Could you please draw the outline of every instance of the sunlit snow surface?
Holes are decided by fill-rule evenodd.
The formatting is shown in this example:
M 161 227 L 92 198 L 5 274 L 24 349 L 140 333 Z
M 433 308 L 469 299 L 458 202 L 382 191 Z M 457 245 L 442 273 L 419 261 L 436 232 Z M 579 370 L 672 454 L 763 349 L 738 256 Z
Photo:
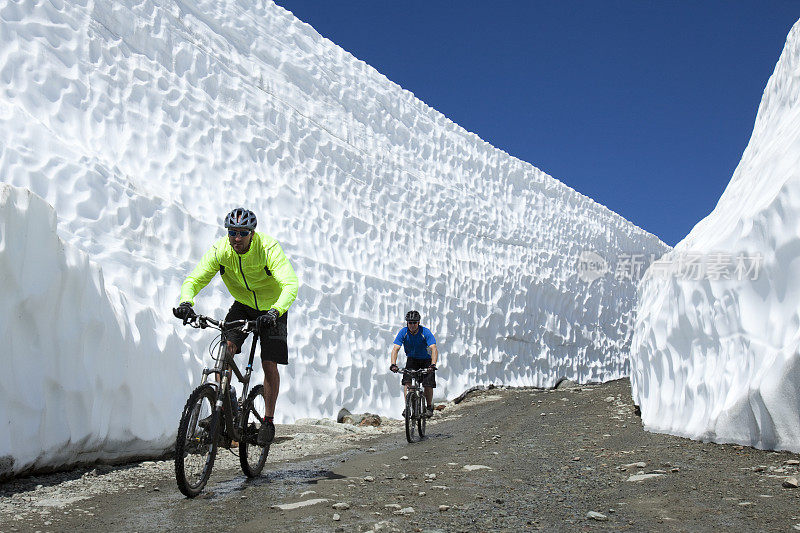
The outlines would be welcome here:
M 170 447 L 185 398 L 198 379 L 213 333 L 184 329 L 171 315 L 182 280 L 221 231 L 222 216 L 233 207 L 246 205 L 259 215 L 259 229 L 278 238 L 302 282 L 289 319 L 291 364 L 283 369 L 277 420 L 334 415 L 340 407 L 400 416 L 400 378 L 387 372 L 390 345 L 407 309 L 417 308 L 438 339 L 442 360 L 437 397 L 452 397 L 472 385 L 486 383 L 551 386 L 562 376 L 585 383 L 627 376 L 635 281 L 618 281 L 609 272 L 590 282 L 577 276 L 578 258 L 587 250 L 609 259 L 620 254 L 660 255 L 669 248 L 609 210 L 467 132 L 272 3 L 236 1 L 107 1 L 89 2 L 12 2 L 0 6 L 0 268 L 4 285 L 0 305 L 4 369 L 0 390 L 0 473 L 95 459 L 146 455 Z M 197 311 L 222 318 L 231 301 L 218 277 L 197 299 Z
M 733 274 L 738 257 L 762 257 L 760 268 L 748 275 L 716 280 L 706 274 L 696 281 L 679 277 L 653 276 L 652 267 L 640 287 L 640 299 L 632 349 L 632 381 L 634 398 L 641 406 L 643 423 L 647 429 L 718 442 L 732 442 L 770 449 L 784 449 L 800 452 L 800 354 L 800 153 L 800 21 L 789 33 L 786 46 L 766 87 L 748 147 L 717 207 L 664 260 L 676 263 L 696 253 L 720 266 L 719 257 L 731 256 Z

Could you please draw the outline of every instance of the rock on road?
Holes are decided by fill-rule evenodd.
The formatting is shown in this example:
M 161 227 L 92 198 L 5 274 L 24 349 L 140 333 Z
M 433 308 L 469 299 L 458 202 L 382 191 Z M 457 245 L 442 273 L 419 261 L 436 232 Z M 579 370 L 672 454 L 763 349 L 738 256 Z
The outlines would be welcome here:
M 791 486 L 799 474 L 796 454 L 765 451 L 740 446 L 711 444 L 644 432 L 631 404 L 629 381 L 544 391 L 536 389 L 496 389 L 473 393 L 458 405 L 449 404 L 429 422 L 427 438 L 408 445 L 399 422 L 393 421 L 378 430 L 357 430 L 333 423 L 278 426 L 278 435 L 263 477 L 246 481 L 234 456 L 223 449 L 205 493 L 192 501 L 181 496 L 174 482 L 172 461 L 154 461 L 114 467 L 105 466 L 15 480 L 0 485 L 0 531 L 267 531 L 538 531 L 788 531 L 800 529 L 800 489 Z

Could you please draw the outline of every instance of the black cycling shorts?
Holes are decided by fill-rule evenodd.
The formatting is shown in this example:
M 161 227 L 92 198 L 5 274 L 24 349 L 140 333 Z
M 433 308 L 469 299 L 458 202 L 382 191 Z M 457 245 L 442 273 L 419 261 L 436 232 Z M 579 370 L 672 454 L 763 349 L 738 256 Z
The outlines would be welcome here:
M 426 369 L 431 365 L 432 359 L 419 359 L 408 357 L 407 356 L 405 369 L 409 370 Z M 434 372 L 430 372 L 424 376 L 422 383 L 424 387 L 436 388 L 435 375 L 435 370 Z M 412 378 L 403 374 L 401 384 L 406 385 L 411 384 Z
M 288 332 L 287 321 L 288 311 L 278 318 L 276 326 L 260 333 L 261 361 L 271 361 L 284 365 L 288 364 L 288 349 L 287 338 Z M 226 316 L 224 321 L 244 320 L 253 320 L 262 315 L 266 314 L 266 311 L 258 311 L 235 300 Z M 236 353 L 240 353 L 243 343 L 249 334 L 238 330 L 231 330 L 223 333 L 224 340 L 233 342 L 236 346 Z

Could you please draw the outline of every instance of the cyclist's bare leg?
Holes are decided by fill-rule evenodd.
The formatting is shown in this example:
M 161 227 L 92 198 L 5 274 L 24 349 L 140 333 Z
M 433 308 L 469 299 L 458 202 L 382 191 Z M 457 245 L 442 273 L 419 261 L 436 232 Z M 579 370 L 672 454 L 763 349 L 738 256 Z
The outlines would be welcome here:
M 272 361 L 262 361 L 262 367 L 264 371 L 264 389 L 265 411 L 265 416 L 270 417 L 274 416 L 275 406 L 279 391 L 280 382 L 280 378 L 276 362 Z
M 433 407 L 433 388 L 431 387 L 424 387 L 424 395 L 426 399 L 426 406 L 429 407 Z

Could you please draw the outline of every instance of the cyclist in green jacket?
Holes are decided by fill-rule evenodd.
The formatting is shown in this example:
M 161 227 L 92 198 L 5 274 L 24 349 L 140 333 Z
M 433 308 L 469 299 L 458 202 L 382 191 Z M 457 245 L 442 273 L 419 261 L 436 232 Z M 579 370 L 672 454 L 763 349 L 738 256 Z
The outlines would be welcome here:
M 198 265 L 188 276 L 182 285 L 179 300 L 181 304 L 173 311 L 176 317 L 185 320 L 192 320 L 196 315 L 193 308 L 195 297 L 219 272 L 227 288 L 235 300 L 226 316 L 225 321 L 242 320 L 257 320 L 260 338 L 262 367 L 264 371 L 264 391 L 266 424 L 262 425 L 259 435 L 259 445 L 263 446 L 273 441 L 275 430 L 273 420 L 280 382 L 277 364 L 288 364 L 287 325 L 287 312 L 297 296 L 298 288 L 298 279 L 291 264 L 277 241 L 266 234 L 255 232 L 257 221 L 255 214 L 239 206 L 226 216 L 224 225 L 228 230 L 228 236 L 218 239 L 204 255 Z M 225 332 L 223 337 L 230 355 L 239 353 L 247 334 L 240 331 Z

